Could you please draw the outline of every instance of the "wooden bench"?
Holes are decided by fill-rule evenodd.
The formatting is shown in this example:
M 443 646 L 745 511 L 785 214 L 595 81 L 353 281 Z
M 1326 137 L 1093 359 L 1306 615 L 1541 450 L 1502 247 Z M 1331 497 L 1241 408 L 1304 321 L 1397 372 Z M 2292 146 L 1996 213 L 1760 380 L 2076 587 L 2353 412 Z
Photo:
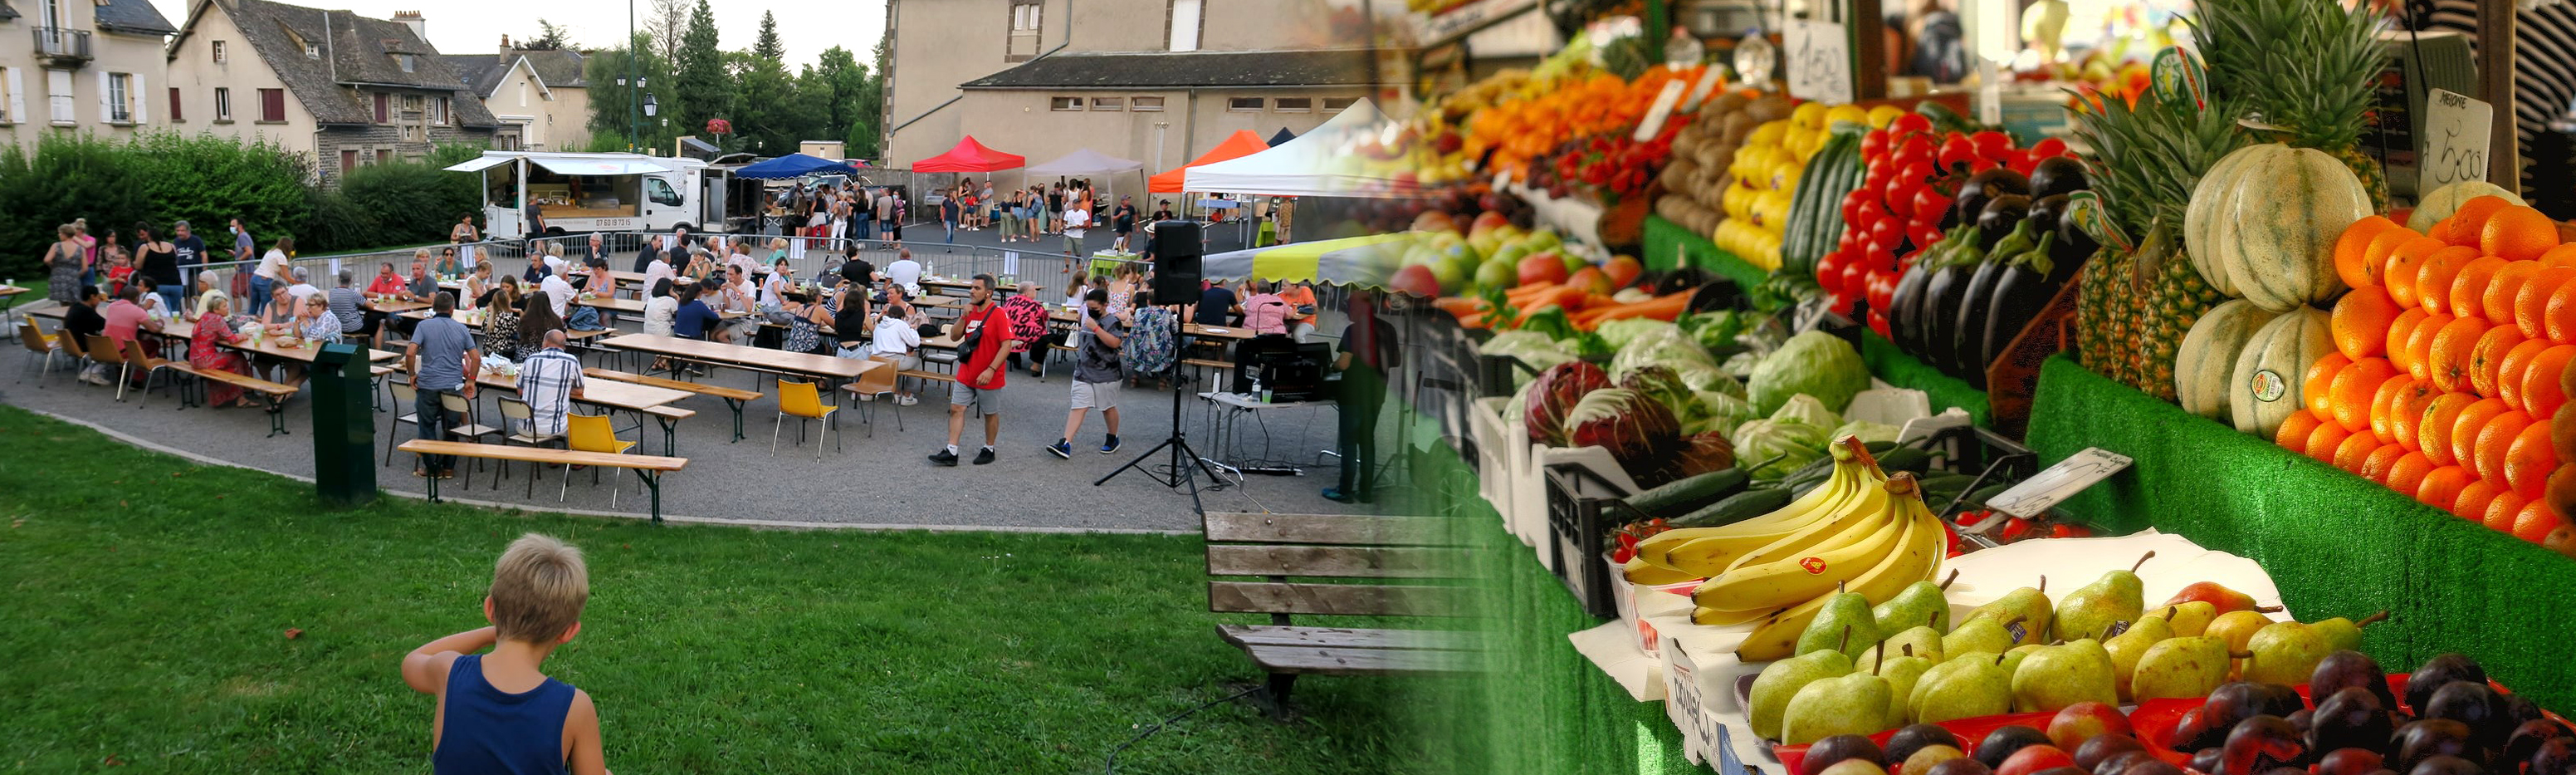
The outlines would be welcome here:
M 637 374 L 609 369 L 590 367 L 583 370 L 584 376 L 631 383 L 718 397 L 726 403 L 733 416 L 733 442 L 745 438 L 743 413 L 746 402 L 764 397 L 760 392 Z
M 652 496 L 651 518 L 661 524 L 659 474 L 679 471 L 689 463 L 688 458 L 578 451 L 552 448 L 416 439 L 403 442 L 397 449 L 405 452 L 523 462 L 544 465 L 599 466 L 633 470 L 647 486 Z M 430 477 L 427 486 L 429 501 L 439 503 L 438 478 Z
M 1456 578 L 1452 569 L 1464 567 L 1464 551 L 1441 539 L 1444 524 L 1436 518 L 1210 512 L 1204 518 L 1209 576 L 1260 576 L 1263 581 L 1210 580 L 1208 589 L 1211 612 L 1270 614 L 1269 626 L 1218 624 L 1218 636 L 1239 648 L 1268 675 L 1268 701 L 1273 717 L 1281 717 L 1297 675 L 1413 675 L 1470 673 L 1479 646 L 1471 634 L 1451 631 L 1294 626 L 1291 615 L 1443 617 L 1466 615 L 1466 588 L 1412 584 L 1291 582 L 1291 578 L 1402 580 Z
M 173 361 L 168 365 L 172 370 L 198 377 L 201 392 L 205 382 L 219 382 L 236 386 L 263 397 L 269 405 L 267 412 L 271 427 L 268 437 L 289 433 L 285 426 L 282 405 L 286 399 L 300 391 L 300 385 L 289 385 L 219 369 L 200 368 L 183 361 Z M 183 409 L 190 405 L 203 406 L 205 402 L 188 400 L 184 388 L 182 392 Z

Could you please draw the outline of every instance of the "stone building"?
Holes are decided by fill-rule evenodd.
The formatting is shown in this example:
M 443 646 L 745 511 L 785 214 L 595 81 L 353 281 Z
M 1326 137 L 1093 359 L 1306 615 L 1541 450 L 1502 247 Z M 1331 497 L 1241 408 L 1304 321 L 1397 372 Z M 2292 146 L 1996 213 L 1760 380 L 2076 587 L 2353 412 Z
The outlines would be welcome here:
M 46 133 L 75 133 L 109 137 L 124 136 L 166 119 L 162 55 L 164 38 L 176 30 L 148 0 L 0 0 L 0 141 L 13 141 L 30 148 Z
M 394 21 L 259 0 L 198 0 L 167 52 L 167 75 L 173 94 L 168 122 L 185 132 L 203 131 L 269 141 L 311 157 L 322 183 L 334 184 L 344 172 L 362 165 L 424 159 L 438 144 L 463 143 L 489 147 L 500 124 L 473 91 L 425 40 L 421 15 L 407 11 Z
M 569 50 L 514 50 L 508 37 L 503 35 L 496 55 L 458 54 L 441 57 L 481 99 L 499 123 L 493 146 L 505 150 L 580 151 L 589 143 L 588 123 L 590 107 L 583 54 Z

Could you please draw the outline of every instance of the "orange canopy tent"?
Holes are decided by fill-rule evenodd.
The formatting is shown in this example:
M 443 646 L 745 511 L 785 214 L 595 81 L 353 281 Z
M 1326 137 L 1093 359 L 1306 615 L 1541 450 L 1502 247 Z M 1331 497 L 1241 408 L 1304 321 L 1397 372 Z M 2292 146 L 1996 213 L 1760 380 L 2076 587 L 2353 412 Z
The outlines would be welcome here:
M 1026 163 L 1023 156 L 1005 153 L 988 148 L 969 135 L 948 152 L 916 162 L 912 168 L 914 172 L 987 172 L 1022 167 Z
M 1150 191 L 1154 193 L 1178 193 L 1184 191 L 1184 181 L 1187 168 L 1242 157 L 1267 149 L 1269 145 L 1257 134 L 1249 130 L 1238 130 L 1214 148 L 1182 167 L 1154 175 L 1150 179 Z

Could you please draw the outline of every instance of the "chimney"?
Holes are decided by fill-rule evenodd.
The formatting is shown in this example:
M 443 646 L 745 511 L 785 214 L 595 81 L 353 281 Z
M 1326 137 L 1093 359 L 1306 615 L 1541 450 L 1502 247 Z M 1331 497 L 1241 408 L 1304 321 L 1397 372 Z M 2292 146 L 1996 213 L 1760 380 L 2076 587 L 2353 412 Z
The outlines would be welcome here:
M 514 52 L 509 34 L 502 34 L 497 57 L 498 62 L 507 63 L 512 59 Z
M 426 42 L 425 19 L 420 11 L 398 11 L 392 16 L 393 20 L 409 28 L 415 36 Z

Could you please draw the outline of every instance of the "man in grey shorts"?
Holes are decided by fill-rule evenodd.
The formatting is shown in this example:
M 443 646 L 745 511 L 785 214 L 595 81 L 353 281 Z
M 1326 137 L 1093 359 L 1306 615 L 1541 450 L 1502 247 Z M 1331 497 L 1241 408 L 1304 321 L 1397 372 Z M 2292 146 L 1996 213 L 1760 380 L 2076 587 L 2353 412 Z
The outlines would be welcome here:
M 1072 403 L 1063 435 L 1047 449 L 1061 458 L 1069 459 L 1072 451 L 1070 440 L 1078 430 L 1087 412 L 1095 408 L 1100 409 L 1107 427 L 1106 441 L 1098 448 L 1102 454 L 1111 454 L 1119 448 L 1118 428 L 1119 424 L 1118 402 L 1121 387 L 1120 350 L 1126 330 L 1116 317 L 1107 314 L 1108 292 L 1101 288 L 1092 288 L 1084 297 L 1084 312 L 1072 337 L 1078 352 L 1071 392 Z
M 1004 355 L 1013 347 L 1011 322 L 994 297 L 994 278 L 987 273 L 974 276 L 970 297 L 972 304 L 955 322 L 949 336 L 962 344 L 972 337 L 972 347 L 962 347 L 951 398 L 948 445 L 928 458 L 937 465 L 956 466 L 960 441 L 969 407 L 984 417 L 985 443 L 974 459 L 976 466 L 993 462 L 1000 425 L 999 391 L 1004 387 L 1006 367 Z

